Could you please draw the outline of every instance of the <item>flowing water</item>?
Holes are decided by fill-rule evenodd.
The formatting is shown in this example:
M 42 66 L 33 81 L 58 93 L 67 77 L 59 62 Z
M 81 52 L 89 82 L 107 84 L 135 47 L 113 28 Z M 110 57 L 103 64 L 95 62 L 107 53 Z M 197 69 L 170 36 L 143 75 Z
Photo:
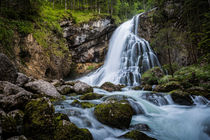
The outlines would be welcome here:
M 108 53 L 105 62 L 103 66 L 95 72 L 91 74 L 80 79 L 80 80 L 85 82 L 91 85 L 102 85 L 103 83 L 108 81 L 117 84 L 123 84 L 129 86 L 136 86 L 140 84 L 141 74 L 147 70 L 155 66 L 160 66 L 159 62 L 156 55 L 154 53 L 150 47 L 149 43 L 145 40 L 144 39 L 137 36 L 139 19 L 140 15 L 137 15 L 130 20 L 124 23 L 116 29 L 116 30 L 113 34 L 110 41 Z
M 159 140 L 209 140 L 210 138 L 206 133 L 210 134 L 210 102 L 206 99 L 204 97 L 196 96 L 191 97 L 194 103 L 194 106 L 183 106 L 175 104 L 171 98 L 171 96 L 166 94 L 154 94 L 150 95 L 152 93 L 147 91 L 134 91 L 127 88 L 120 92 L 109 92 L 95 88 L 93 92 L 105 95 L 102 99 L 85 101 L 97 104 L 103 103 L 106 97 L 116 95 L 129 97 L 129 102 L 132 107 L 138 114 L 133 116 L 129 129 L 123 130 L 112 128 L 101 123 L 95 118 L 93 111 L 94 111 L 94 107 L 89 109 L 84 109 L 70 105 L 75 99 L 79 100 L 79 96 L 69 97 L 67 95 L 67 100 L 55 104 L 55 111 L 67 114 L 72 122 L 81 128 L 88 128 L 95 140 L 110 140 L 121 139 L 120 136 L 132 129 L 134 125 L 143 124 L 147 124 L 152 131 L 143 131 L 148 135 Z M 140 14 L 132 19 L 122 24 L 114 33 L 110 41 L 109 50 L 104 65 L 95 72 L 80 79 L 81 80 L 91 85 L 95 85 L 99 86 L 105 82 L 109 81 L 116 84 L 120 83 L 129 86 L 135 86 L 140 84 L 141 74 L 147 70 L 155 66 L 160 66 L 157 58 L 150 47 L 147 41 L 137 36 L 139 19 Z M 150 96 L 150 99 L 145 98 Z

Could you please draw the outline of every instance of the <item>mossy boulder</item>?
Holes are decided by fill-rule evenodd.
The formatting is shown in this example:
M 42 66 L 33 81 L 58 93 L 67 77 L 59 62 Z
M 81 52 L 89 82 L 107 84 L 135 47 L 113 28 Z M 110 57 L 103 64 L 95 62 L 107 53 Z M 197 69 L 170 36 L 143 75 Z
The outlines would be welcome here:
M 63 85 L 61 86 L 60 86 L 56 88 L 58 92 L 62 95 L 66 95 L 70 94 L 74 92 L 74 90 L 73 86 L 69 85 Z
M 121 88 L 125 87 L 122 85 L 116 85 L 110 82 L 104 82 L 106 83 L 102 84 L 100 88 L 110 92 L 115 91 L 121 91 Z
M 165 84 L 171 81 L 174 81 L 174 77 L 173 79 L 172 75 L 166 75 L 164 76 L 158 80 L 158 84 Z
M 183 105 L 193 105 L 193 102 L 190 96 L 190 94 L 181 90 L 174 90 L 168 93 L 170 94 L 172 99 L 176 104 Z
M 195 86 L 187 89 L 186 88 L 186 92 L 187 92 L 192 95 L 203 96 L 209 99 L 210 97 L 210 92 L 207 92 L 209 91 L 203 88 L 204 87 Z
M 78 94 L 84 94 L 88 93 L 93 92 L 93 88 L 89 85 L 83 82 L 79 81 L 77 81 L 74 85 L 73 87 L 75 92 Z
M 92 140 L 93 138 L 90 132 L 88 131 L 90 130 L 84 129 L 79 129 L 75 124 L 71 123 L 70 122 L 65 120 L 60 120 L 62 121 L 59 121 L 58 127 L 57 127 L 55 132 L 54 135 L 54 139 L 57 140 Z
M 28 103 L 25 107 L 24 113 L 25 111 L 24 122 L 24 133 L 27 137 L 31 137 L 33 139 L 39 137 L 40 140 L 48 139 L 52 139 L 53 138 L 52 133 L 54 131 L 56 124 L 56 122 L 54 116 L 54 108 L 52 104 L 49 99 L 45 98 L 38 98 L 40 99 L 33 100 Z
M 178 89 L 182 89 L 182 87 L 178 81 L 171 81 L 169 82 L 161 85 L 157 85 L 154 89 L 154 91 L 163 92 L 167 92 Z
M 80 98 L 78 99 L 83 100 L 90 100 L 99 99 L 103 97 L 104 95 L 99 94 L 95 93 L 87 93 L 87 94 L 80 96 Z
M 162 68 L 157 67 L 153 67 L 155 68 L 150 69 L 144 73 L 143 74 L 141 78 L 141 84 L 146 85 L 144 84 L 154 85 L 158 84 L 158 79 L 159 79 L 164 76 L 164 74 L 162 70 L 160 69 Z
M 2 130 L 2 134 L 3 138 L 7 138 L 12 136 L 19 135 L 23 132 L 23 121 L 24 113 L 20 110 L 16 110 L 12 111 L 7 114 L 5 112 L 1 111 L 0 116 Z
M 97 105 L 95 109 L 94 108 L 94 113 L 97 119 L 98 120 L 102 123 L 110 126 L 113 127 L 122 129 L 127 128 L 129 127 L 132 117 L 132 116 L 134 113 L 133 109 L 132 108 L 128 103 L 127 101 L 119 101 L 109 100 L 111 101 L 107 102 Z
M 136 130 L 133 130 L 127 133 L 122 136 L 120 137 L 122 137 L 134 140 L 154 140 L 156 139 L 152 138 L 141 132 Z
M 79 100 L 75 100 L 70 104 L 73 106 L 83 108 L 91 108 L 95 106 L 95 104 L 88 102 L 80 102 Z

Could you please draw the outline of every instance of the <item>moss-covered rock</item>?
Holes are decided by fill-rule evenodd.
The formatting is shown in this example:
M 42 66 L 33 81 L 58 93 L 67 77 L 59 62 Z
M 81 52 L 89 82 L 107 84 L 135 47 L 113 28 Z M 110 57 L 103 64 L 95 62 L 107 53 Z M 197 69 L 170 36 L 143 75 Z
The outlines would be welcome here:
M 182 89 L 182 87 L 179 82 L 175 81 L 171 81 L 169 82 L 161 85 L 157 85 L 154 89 L 154 91 L 163 92 L 167 92 L 178 89 Z
M 210 97 L 210 92 L 202 87 L 196 86 L 186 89 L 186 93 L 187 92 L 192 95 L 203 96 L 209 99 Z
M 121 128 L 128 128 L 130 124 L 132 117 L 132 116 L 134 113 L 134 112 L 132 108 L 128 103 L 127 101 L 115 101 L 113 100 L 111 101 L 97 105 L 94 111 L 94 113 L 97 119 L 101 122 L 112 127 L 123 129 Z
M 80 129 L 75 125 L 74 124 L 69 122 L 70 121 L 62 120 L 60 121 L 59 122 L 58 127 L 57 127 L 55 132 L 54 135 L 54 139 L 57 140 L 92 140 L 93 138 L 90 132 L 86 129 Z
M 65 95 L 70 94 L 74 92 L 73 86 L 69 85 L 63 85 L 61 86 L 60 86 L 56 88 L 57 90 L 57 92 L 58 90 L 61 95 Z
M 174 77 L 173 79 L 172 75 L 166 75 L 164 76 L 158 80 L 158 84 L 165 84 L 171 81 L 174 81 Z
M 100 88 L 110 92 L 115 91 L 121 91 L 121 88 L 125 87 L 122 85 L 116 85 L 110 82 L 105 82 Z
M 70 104 L 73 106 L 83 108 L 91 108 L 97 105 L 94 104 L 89 102 L 80 102 L 79 100 L 75 100 Z
M 21 134 L 23 129 L 23 119 L 24 113 L 20 110 L 16 110 L 12 111 L 7 114 L 3 111 L 1 109 L 0 116 L 2 131 L 2 135 L 4 139 L 5 139 L 9 137 Z
M 171 94 L 172 99 L 176 104 L 183 105 L 193 105 L 193 102 L 190 96 L 190 94 L 181 90 L 174 90 L 168 93 Z
M 36 138 L 40 140 L 51 139 L 53 138 L 52 133 L 54 131 L 56 124 L 56 122 L 54 118 L 54 108 L 49 99 L 45 98 L 41 98 L 39 99 L 33 100 L 26 105 L 25 108 L 24 113 L 25 111 L 24 122 L 24 134 L 28 137 L 32 137 L 30 138 L 34 139 Z
M 164 76 L 164 74 L 162 70 L 160 69 L 162 68 L 157 67 L 153 67 L 155 68 L 150 69 L 143 74 L 141 78 L 141 82 L 144 86 L 145 84 L 154 85 L 158 84 L 158 79 L 159 79 Z
M 90 100 L 99 99 L 103 97 L 104 95 L 99 94 L 95 93 L 87 93 L 87 94 L 80 96 L 80 100 Z
M 93 88 L 89 85 L 83 82 L 79 81 L 77 81 L 74 85 L 73 87 L 75 92 L 78 94 L 84 94 L 88 93 L 93 92 Z
M 134 140 L 154 140 L 156 139 L 152 138 L 141 132 L 136 130 L 133 130 L 127 133 L 120 137 L 128 138 Z

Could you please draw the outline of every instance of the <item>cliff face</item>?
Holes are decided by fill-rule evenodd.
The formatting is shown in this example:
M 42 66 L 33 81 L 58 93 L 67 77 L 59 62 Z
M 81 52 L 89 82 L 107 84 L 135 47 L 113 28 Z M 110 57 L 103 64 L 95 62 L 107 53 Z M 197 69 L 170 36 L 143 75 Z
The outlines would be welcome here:
M 193 63 L 194 59 L 193 53 L 190 48 L 190 44 L 187 40 L 182 37 L 185 31 L 183 30 L 179 30 L 177 26 L 181 26 L 177 24 L 179 24 L 178 18 L 179 20 L 179 15 L 176 15 L 176 11 L 172 8 L 170 3 L 166 3 L 164 11 L 165 15 L 169 20 L 174 21 L 167 29 L 163 29 L 165 28 L 161 23 L 160 21 L 155 21 L 155 17 L 159 9 L 154 9 L 141 15 L 139 19 L 138 35 L 141 37 L 146 39 L 150 44 L 152 48 L 158 56 L 159 60 L 162 65 L 167 64 L 169 64 L 169 50 L 170 52 L 170 58 L 172 63 L 176 63 L 180 66 L 185 66 L 189 65 Z M 162 40 L 160 36 L 164 36 L 164 34 L 169 34 L 169 39 L 173 40 L 173 44 L 171 48 L 170 46 L 170 50 L 166 47 L 164 47 L 165 42 L 164 42 L 166 39 L 162 37 Z M 175 38 L 172 38 L 170 35 L 173 33 L 169 32 L 172 30 L 177 33 Z M 178 3 L 177 6 L 181 6 Z
M 64 31 L 63 35 L 66 39 L 68 43 L 69 48 L 72 53 L 72 57 L 74 62 L 79 63 L 90 63 L 94 62 L 96 63 L 103 62 L 105 54 L 106 54 L 108 47 L 108 42 L 110 38 L 112 33 L 115 29 L 116 27 L 114 24 L 113 20 L 109 17 L 104 17 L 106 18 L 95 19 L 97 20 L 92 20 L 87 23 L 84 23 L 79 25 L 75 25 L 70 21 L 64 21 L 61 23 L 61 27 L 62 27 Z
M 70 71 L 72 60 L 71 62 L 71 57 L 70 53 L 68 49 L 64 50 L 60 49 L 59 51 L 63 53 L 60 55 L 51 52 L 38 44 L 31 34 L 28 35 L 24 37 L 19 37 L 21 36 L 17 33 L 16 32 L 14 43 L 15 41 L 14 53 L 15 51 L 15 63 L 19 70 L 30 76 L 32 76 L 36 78 L 46 78 L 51 79 L 58 78 L 62 78 L 68 75 Z

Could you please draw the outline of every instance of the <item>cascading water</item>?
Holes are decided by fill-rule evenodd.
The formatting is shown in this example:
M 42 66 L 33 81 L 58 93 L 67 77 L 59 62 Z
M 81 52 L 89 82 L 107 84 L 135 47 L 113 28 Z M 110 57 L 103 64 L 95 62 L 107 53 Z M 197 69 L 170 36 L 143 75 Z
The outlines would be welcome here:
M 114 92 L 108 92 L 94 87 L 94 93 L 102 94 L 105 96 L 101 99 L 89 100 L 80 100 L 80 95 L 71 97 L 67 96 L 65 101 L 56 103 L 55 108 L 56 112 L 59 112 L 67 114 L 72 122 L 81 128 L 87 128 L 91 133 L 94 139 L 95 140 L 114 140 L 123 139 L 120 136 L 133 129 L 136 125 L 145 124 L 152 130 L 150 131 L 145 131 L 141 130 L 149 136 L 159 140 L 206 140 L 210 139 L 210 101 L 203 97 L 199 96 L 192 96 L 191 98 L 195 105 L 187 106 L 175 104 L 170 95 L 162 93 L 154 93 L 147 91 L 133 91 L 128 88 L 124 91 Z M 111 39 L 108 54 L 104 65 L 94 73 L 79 80 L 81 80 L 92 85 L 100 85 L 108 81 L 118 84 L 121 83 L 130 86 L 134 86 L 140 83 L 141 74 L 149 68 L 160 65 L 157 58 L 151 49 L 148 42 L 137 36 L 139 17 L 139 15 L 121 25 L 114 33 Z M 85 109 L 76 106 L 72 106 L 71 103 L 76 99 L 82 102 L 89 102 L 97 105 L 104 102 L 104 99 L 113 95 L 116 96 L 126 96 L 129 103 L 137 114 L 132 116 L 132 120 L 129 128 L 125 130 L 110 127 L 99 122 L 94 115 L 94 108 Z
M 140 15 L 137 15 L 130 20 L 124 23 L 119 27 L 117 29 L 114 33 L 110 41 L 108 53 L 105 62 L 103 66 L 96 71 L 96 72 L 82 78 L 80 80 L 87 83 L 91 85 L 101 85 L 105 82 L 111 82 L 117 84 L 123 84 L 129 86 L 136 86 L 140 84 L 141 74 L 147 70 L 155 66 L 160 66 L 159 62 L 156 56 L 150 47 L 149 43 L 145 40 L 137 36 L 139 19 Z

